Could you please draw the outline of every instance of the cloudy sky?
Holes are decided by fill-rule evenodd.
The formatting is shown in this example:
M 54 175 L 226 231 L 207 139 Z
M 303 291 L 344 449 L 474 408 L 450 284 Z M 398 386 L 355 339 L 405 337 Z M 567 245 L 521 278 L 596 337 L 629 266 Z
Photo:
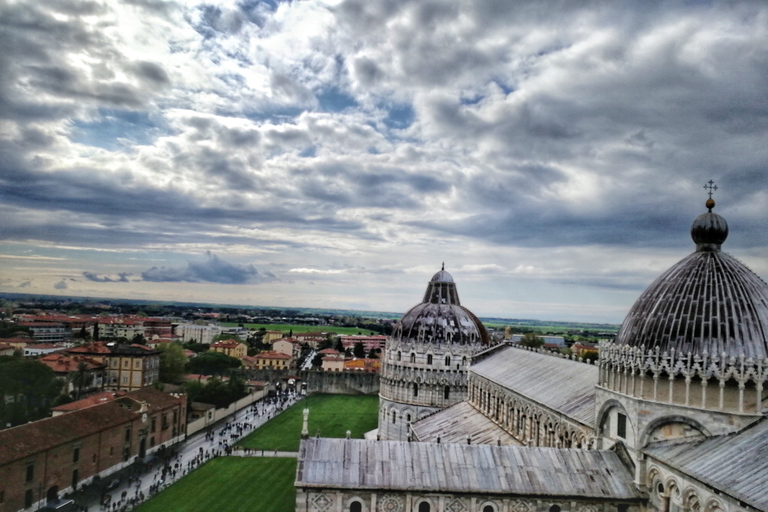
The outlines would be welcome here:
M 727 218 L 732 232 L 724 248 L 764 278 L 768 275 L 768 177 L 768 2 L 649 1 L 363 0 L 324 1 L 0 0 L 0 291 L 283 306 L 330 307 L 402 312 L 419 302 L 427 282 L 443 261 L 457 282 L 462 302 L 480 316 L 619 322 L 642 290 L 661 272 L 694 249 L 688 231 L 707 198 L 703 185 L 712 178 L 718 185 L 716 211 Z

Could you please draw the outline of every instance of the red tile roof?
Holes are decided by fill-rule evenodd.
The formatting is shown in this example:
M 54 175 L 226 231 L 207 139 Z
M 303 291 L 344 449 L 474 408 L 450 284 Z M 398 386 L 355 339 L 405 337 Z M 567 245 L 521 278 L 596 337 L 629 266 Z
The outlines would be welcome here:
M 260 359 L 272 359 L 287 360 L 291 359 L 291 356 L 285 354 L 274 352 L 262 352 L 264 353 L 259 353 L 256 357 Z
M 104 368 L 106 366 L 90 358 L 76 355 L 67 355 L 63 353 L 53 353 L 41 357 L 37 360 L 45 364 L 57 373 L 72 372 L 78 371 L 80 362 L 86 363 L 87 370 L 93 370 L 99 368 Z
M 75 401 L 52 408 L 52 411 L 61 412 L 71 412 L 106 403 L 126 394 L 124 391 L 119 391 L 115 392 L 109 391 L 95 394 L 83 399 Z
M 0 431 L 0 466 L 78 439 L 132 421 L 138 413 L 138 407 L 134 410 L 129 410 L 114 402 L 107 403 L 70 413 L 48 418 Z

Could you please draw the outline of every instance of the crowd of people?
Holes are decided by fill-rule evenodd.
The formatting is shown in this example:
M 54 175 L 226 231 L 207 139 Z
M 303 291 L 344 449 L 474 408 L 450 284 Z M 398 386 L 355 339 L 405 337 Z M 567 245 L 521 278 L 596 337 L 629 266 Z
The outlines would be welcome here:
M 137 464 L 127 479 L 127 486 L 121 490 L 119 485 L 112 493 L 105 493 L 101 499 L 101 512 L 126 512 L 159 492 L 213 458 L 232 454 L 236 442 L 297 401 L 301 397 L 290 390 L 255 402 L 243 410 L 236 412 L 231 420 L 206 431 L 203 445 L 194 450 L 188 449 L 196 439 L 190 439 L 170 450 L 164 450 L 155 457 L 154 463 L 144 464 Z M 239 450 L 238 454 L 246 454 L 257 455 L 254 451 Z M 142 482 L 148 481 L 151 475 L 151 483 L 147 486 L 142 487 Z M 84 505 L 80 505 L 80 510 L 88 510 Z

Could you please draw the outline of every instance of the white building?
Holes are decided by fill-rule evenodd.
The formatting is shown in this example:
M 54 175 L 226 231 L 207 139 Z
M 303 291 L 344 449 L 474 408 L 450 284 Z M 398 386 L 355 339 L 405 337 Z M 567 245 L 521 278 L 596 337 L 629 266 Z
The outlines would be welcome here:
M 181 337 L 183 343 L 194 342 L 204 344 L 211 344 L 216 336 L 219 336 L 223 332 L 220 326 L 212 324 L 205 325 L 189 324 L 179 324 L 176 328 L 176 335 Z

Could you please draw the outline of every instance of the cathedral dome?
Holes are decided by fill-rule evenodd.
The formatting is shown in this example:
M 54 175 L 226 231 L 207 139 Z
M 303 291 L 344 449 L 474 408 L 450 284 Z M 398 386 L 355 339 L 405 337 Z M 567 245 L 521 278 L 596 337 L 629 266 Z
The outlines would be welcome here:
M 395 333 L 396 337 L 431 343 L 450 343 L 465 344 L 480 343 L 484 345 L 488 345 L 488 335 L 481 321 L 470 311 L 461 305 L 453 278 L 443 267 L 439 272 L 435 274 L 429 283 L 422 302 L 407 312 L 403 317 Z
M 762 359 L 768 357 L 768 284 L 738 260 L 720 251 L 720 245 L 727 239 L 728 225 L 721 216 L 711 212 L 714 202 L 710 199 L 707 205 L 710 211 L 699 216 L 692 225 L 691 235 L 696 245 L 696 251 L 673 266 L 653 282 L 638 299 L 629 312 L 617 335 L 616 344 L 648 349 L 657 349 L 661 353 L 691 354 L 698 355 L 757 358 Z

